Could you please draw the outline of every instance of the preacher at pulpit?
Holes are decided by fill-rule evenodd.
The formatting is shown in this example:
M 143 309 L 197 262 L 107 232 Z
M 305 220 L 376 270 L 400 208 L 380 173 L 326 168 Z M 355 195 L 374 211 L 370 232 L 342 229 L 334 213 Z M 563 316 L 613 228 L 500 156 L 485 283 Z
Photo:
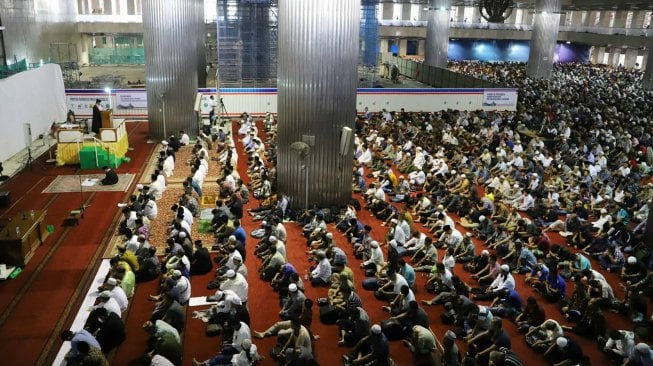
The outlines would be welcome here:
M 99 136 L 100 129 L 102 124 L 101 119 L 101 112 L 103 109 L 101 105 L 101 100 L 97 99 L 95 104 L 93 107 L 93 113 L 91 130 L 97 135 Z
M 114 170 L 106 166 L 102 167 L 102 168 L 105 172 L 105 177 L 99 182 L 103 185 L 113 185 L 117 184 L 119 180 L 118 176 Z

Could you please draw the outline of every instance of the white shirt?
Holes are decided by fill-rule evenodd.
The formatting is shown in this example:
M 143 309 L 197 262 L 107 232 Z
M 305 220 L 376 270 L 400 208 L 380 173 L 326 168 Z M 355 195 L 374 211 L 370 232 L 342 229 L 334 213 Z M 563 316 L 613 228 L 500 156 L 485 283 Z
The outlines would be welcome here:
M 112 297 L 105 302 L 101 302 L 93 307 L 95 308 L 93 309 L 105 308 L 108 313 L 114 312 L 118 317 L 121 317 L 121 311 L 120 306 L 116 300 Z
M 158 214 L 158 208 L 154 200 L 150 199 L 146 204 L 144 209 L 143 211 L 143 215 L 145 216 L 150 220 L 155 220 Z
M 240 322 L 240 329 L 234 331 L 232 339 L 232 346 L 239 352 L 243 350 L 242 346 L 243 340 L 247 339 L 251 341 L 250 329 L 248 325 L 244 322 Z
M 126 295 L 126 294 L 122 288 L 118 286 L 114 286 L 114 287 L 111 291 L 111 298 L 116 300 L 120 308 L 121 313 L 122 312 L 126 310 L 128 306 L 128 299 Z
M 172 156 L 169 156 L 164 160 L 163 165 L 163 171 L 166 177 L 168 177 L 173 176 L 174 172 L 174 166 L 175 168 L 174 160 Z
M 182 304 L 186 304 L 190 298 L 191 296 L 191 284 L 189 280 L 185 277 L 183 276 L 177 280 L 177 284 L 175 286 L 179 291 L 179 297 Z
M 380 247 L 376 247 L 378 248 L 370 248 L 371 253 L 370 257 L 371 258 L 363 263 L 365 265 L 374 264 L 378 266 L 380 266 L 384 264 L 384 256 L 382 251 Z
M 505 279 L 504 278 L 503 273 L 499 273 L 495 279 L 490 286 L 490 288 L 494 291 L 500 290 L 505 288 L 510 289 L 514 289 L 515 287 L 515 281 L 513 276 L 509 272 Z
M 244 276 L 237 272 L 235 278 L 229 278 L 222 282 L 220 288 L 224 290 L 230 290 L 234 292 L 240 298 L 242 302 L 248 302 L 248 283 Z
M 180 143 L 184 145 L 189 145 L 190 143 L 190 139 L 188 134 L 185 133 L 181 135 L 180 139 Z
M 332 273 L 332 270 L 331 265 L 326 257 L 319 262 L 317 266 L 312 272 L 312 277 L 317 277 L 325 281 L 325 282 L 329 281 Z
M 161 199 L 162 195 L 165 190 L 163 186 L 158 179 L 150 183 L 150 187 L 149 192 L 150 196 L 157 200 Z

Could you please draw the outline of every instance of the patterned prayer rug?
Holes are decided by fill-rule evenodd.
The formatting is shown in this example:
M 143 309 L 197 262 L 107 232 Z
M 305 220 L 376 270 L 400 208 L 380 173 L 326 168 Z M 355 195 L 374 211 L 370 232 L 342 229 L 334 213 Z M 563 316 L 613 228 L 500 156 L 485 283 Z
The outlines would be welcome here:
M 101 185 L 97 183 L 92 185 L 87 185 L 86 181 L 89 179 L 96 179 L 100 180 L 104 178 L 104 174 L 87 174 L 83 175 L 60 175 L 41 193 L 50 193 L 81 192 L 101 192 L 105 191 L 118 192 L 123 192 L 127 191 L 135 176 L 134 174 L 118 174 L 119 180 L 117 184 L 113 185 Z

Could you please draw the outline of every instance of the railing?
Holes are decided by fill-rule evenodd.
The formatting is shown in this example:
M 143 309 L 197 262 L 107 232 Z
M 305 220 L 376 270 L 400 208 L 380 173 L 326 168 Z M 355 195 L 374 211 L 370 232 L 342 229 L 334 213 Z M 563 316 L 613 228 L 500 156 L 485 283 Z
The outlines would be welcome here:
M 10 65 L 4 66 L 0 65 L 0 79 L 5 78 L 23 71 L 25 71 L 28 69 L 28 65 L 27 61 L 24 59 Z
M 89 140 L 93 142 L 94 142 L 94 149 L 96 162 L 96 166 L 100 165 L 99 164 L 98 149 L 98 144 L 100 144 L 100 148 L 105 148 L 102 141 L 92 136 L 83 136 L 74 140 L 77 144 L 78 151 L 78 155 L 81 150 L 81 147 L 83 147 L 79 145 L 82 144 L 82 146 L 85 141 Z M 114 158 L 114 166 L 117 170 L 118 167 L 117 158 L 118 157 Z M 111 148 L 107 146 L 106 148 L 110 155 L 111 152 Z
M 423 83 L 440 88 L 499 88 L 504 86 L 471 76 L 451 71 L 447 69 L 438 68 L 408 59 L 396 57 L 389 57 L 384 62 L 390 66 L 394 64 L 398 67 L 400 74 Z
M 641 36 L 651 36 L 651 29 L 637 28 L 621 28 L 601 27 L 579 26 L 560 26 L 560 31 L 583 33 L 589 33 L 609 35 Z
M 95 48 L 89 49 L 89 63 L 93 65 L 119 64 L 120 65 L 141 65 L 145 64 L 144 47 L 136 47 L 134 48 Z
M 619 28 L 607 27 L 585 26 L 572 26 L 567 25 L 559 27 L 559 31 L 564 32 L 591 33 L 609 35 L 642 36 L 653 36 L 653 30 L 641 28 Z M 450 28 L 459 29 L 476 29 L 507 30 L 532 31 L 533 27 L 531 24 L 490 23 L 486 23 L 450 22 Z M 427 27 L 427 21 L 395 20 L 379 20 L 379 25 L 383 26 L 406 27 Z
M 118 23 L 142 23 L 142 15 L 127 15 L 87 14 L 79 14 L 75 17 L 77 22 L 86 22 L 91 23 L 95 22 Z

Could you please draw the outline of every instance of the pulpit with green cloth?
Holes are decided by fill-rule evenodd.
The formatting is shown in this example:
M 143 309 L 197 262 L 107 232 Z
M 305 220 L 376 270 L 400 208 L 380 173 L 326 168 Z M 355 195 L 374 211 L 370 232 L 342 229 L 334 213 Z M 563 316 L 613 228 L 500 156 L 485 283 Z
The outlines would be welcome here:
M 130 161 L 126 156 L 129 147 L 128 134 L 126 133 L 124 120 L 120 119 L 113 119 L 114 127 L 100 129 L 100 134 L 94 138 L 84 134 L 80 131 L 76 130 L 60 130 L 57 134 L 57 165 L 80 164 L 81 169 L 91 169 L 100 168 L 103 166 L 118 167 L 124 162 Z

